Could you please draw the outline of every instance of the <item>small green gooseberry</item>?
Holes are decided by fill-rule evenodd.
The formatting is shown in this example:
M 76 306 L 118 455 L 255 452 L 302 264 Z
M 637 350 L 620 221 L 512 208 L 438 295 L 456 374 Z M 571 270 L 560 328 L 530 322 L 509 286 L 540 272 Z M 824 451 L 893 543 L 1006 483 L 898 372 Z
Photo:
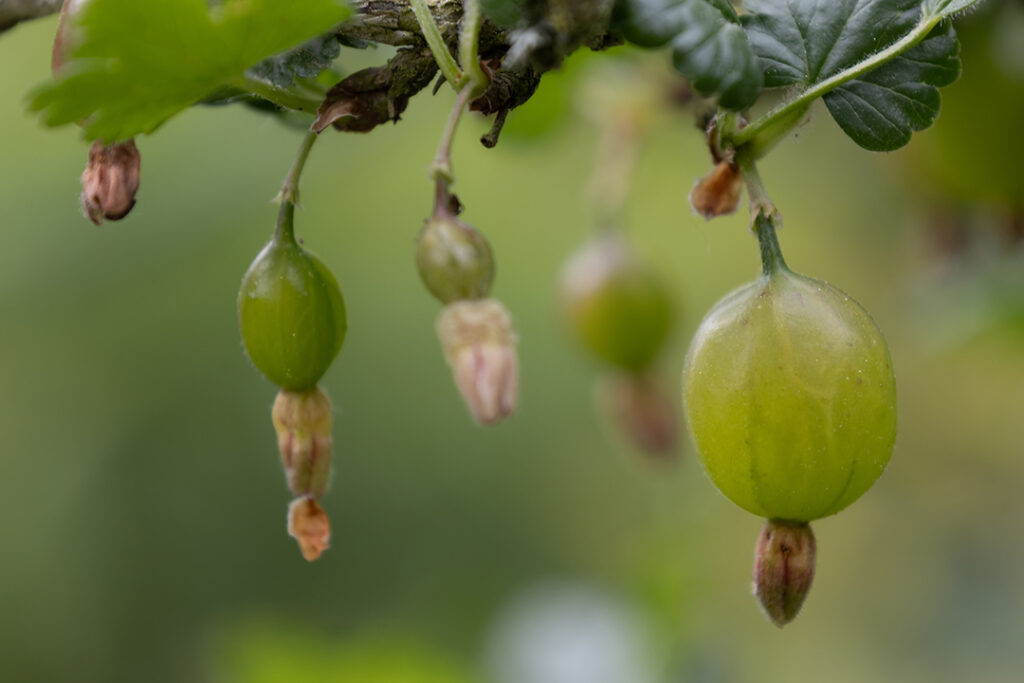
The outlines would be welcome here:
M 578 251 L 566 264 L 562 285 L 563 308 L 574 333 L 593 354 L 613 365 L 629 372 L 639 372 L 652 365 L 672 327 L 674 310 L 671 298 L 658 273 L 632 255 L 622 237 L 614 232 L 598 237 Z
M 247 353 L 256 367 L 274 383 L 289 391 L 300 391 L 313 388 L 326 371 L 342 346 L 346 331 L 346 310 L 338 284 L 329 269 L 317 258 L 304 250 L 292 239 L 275 237 L 258 255 L 243 278 L 238 297 L 238 310 L 241 333 Z
M 486 238 L 478 231 L 453 215 L 443 212 L 432 217 L 425 223 L 418 236 L 416 250 L 416 264 L 422 280 L 429 291 L 445 305 L 460 300 L 487 298 L 491 289 L 495 274 L 495 263 L 491 248 Z
M 888 349 L 879 329 L 861 306 L 833 286 L 789 272 L 780 257 L 769 274 L 723 298 L 701 323 L 686 358 L 683 379 L 684 407 L 702 463 L 713 482 L 733 502 L 758 516 L 803 523 L 833 514 L 848 506 L 872 486 L 890 459 L 896 435 L 896 402 L 894 377 Z

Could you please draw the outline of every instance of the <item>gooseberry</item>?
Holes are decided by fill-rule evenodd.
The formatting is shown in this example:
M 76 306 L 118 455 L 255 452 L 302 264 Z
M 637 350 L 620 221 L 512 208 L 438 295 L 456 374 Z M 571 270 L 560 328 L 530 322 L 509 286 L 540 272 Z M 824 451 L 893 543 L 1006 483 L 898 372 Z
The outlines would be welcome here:
M 831 285 L 792 273 L 779 258 L 768 274 L 721 299 L 700 325 L 686 358 L 683 379 L 685 412 L 704 467 L 716 486 L 737 505 L 762 517 L 803 523 L 834 514 L 861 496 L 879 477 L 890 458 L 896 434 L 896 401 L 893 371 L 888 349 L 879 329 L 860 305 Z
M 562 286 L 563 309 L 575 334 L 594 355 L 623 370 L 637 372 L 651 366 L 672 327 L 673 307 L 667 289 L 656 272 L 633 256 L 621 236 L 616 233 L 608 233 L 597 238 L 577 252 L 568 262 L 564 271 Z
M 421 278 L 429 291 L 444 304 L 469 299 L 482 299 L 488 296 L 494 279 L 495 267 L 492 250 L 486 238 L 474 228 L 445 211 L 430 218 L 424 225 L 417 238 L 416 261 Z
M 257 368 L 273 382 L 286 390 L 301 391 L 314 387 L 339 352 L 346 332 L 346 310 L 338 284 L 329 269 L 317 258 L 304 250 L 292 239 L 274 237 L 258 255 L 243 278 L 238 297 L 238 310 L 241 333 L 247 353 Z

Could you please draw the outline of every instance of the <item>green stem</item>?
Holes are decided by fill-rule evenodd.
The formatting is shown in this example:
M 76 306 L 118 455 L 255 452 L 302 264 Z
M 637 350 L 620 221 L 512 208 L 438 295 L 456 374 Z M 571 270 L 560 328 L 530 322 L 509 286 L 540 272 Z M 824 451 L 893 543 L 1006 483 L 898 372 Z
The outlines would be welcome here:
M 316 113 L 322 100 L 307 97 L 289 90 L 281 89 L 263 81 L 247 76 L 242 76 L 234 84 L 241 89 L 251 92 L 283 108 L 309 113 Z
M 758 239 L 762 264 L 762 268 L 764 276 L 770 276 L 780 270 L 784 271 L 788 269 L 777 240 L 776 229 L 778 214 L 769 214 L 759 213 L 754 217 L 753 229 Z
M 732 142 L 736 148 L 753 142 L 763 155 L 769 145 L 756 143 L 765 134 L 777 139 L 796 124 L 813 101 L 846 83 L 878 67 L 905 52 L 924 39 L 939 22 L 942 18 L 924 14 L 917 25 L 903 37 L 885 49 L 858 63 L 830 77 L 811 86 L 792 99 L 782 103 L 733 135 Z M 786 123 L 786 129 L 780 132 L 778 123 Z
M 464 74 L 469 80 L 462 87 L 471 88 L 476 96 L 481 95 L 488 85 L 488 79 L 481 68 L 478 55 L 479 38 L 482 21 L 482 13 L 480 7 L 479 0 L 463 0 L 464 14 L 460 38 L 460 63 Z
M 425 0 L 410 0 L 410 4 L 428 46 L 444 77 L 452 87 L 458 90 L 464 77 L 442 36 L 436 22 L 427 5 Z
M 635 167 L 638 146 L 641 135 L 641 125 L 636 117 L 627 115 L 619 116 L 611 115 L 603 125 L 598 141 L 589 188 L 595 215 L 595 227 L 599 230 L 611 228 L 619 229 L 625 225 L 626 204 Z
M 722 154 L 726 148 L 726 141 L 731 141 L 737 129 L 737 114 L 723 109 L 719 109 L 716 119 L 716 123 L 711 141 L 714 151 L 718 154 Z
M 473 95 L 471 87 L 464 87 L 459 92 L 454 106 L 448 118 L 434 159 L 428 170 L 432 179 L 444 183 L 445 188 L 454 181 L 451 160 L 451 149 L 455 133 L 462 114 Z
M 295 243 L 293 220 L 295 207 L 299 199 L 299 181 L 312 147 L 317 138 L 317 133 L 308 130 L 303 139 L 295 159 L 287 175 L 277 198 L 281 205 L 274 235 L 275 240 Z
M 747 189 L 752 220 L 752 228 L 759 242 L 762 265 L 764 275 L 770 276 L 780 270 L 788 270 L 777 239 L 776 229 L 781 223 L 781 216 L 769 196 L 753 159 L 750 155 L 741 154 L 737 159 Z

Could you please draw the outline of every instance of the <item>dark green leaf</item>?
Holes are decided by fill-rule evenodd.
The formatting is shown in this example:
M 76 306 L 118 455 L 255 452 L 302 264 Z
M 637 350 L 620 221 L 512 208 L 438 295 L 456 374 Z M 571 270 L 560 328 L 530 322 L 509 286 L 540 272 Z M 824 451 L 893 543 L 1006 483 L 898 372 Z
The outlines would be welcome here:
M 55 126 L 81 121 L 87 138 L 114 141 L 151 131 L 178 112 L 225 85 L 235 84 L 253 64 L 323 33 L 349 16 L 350 10 L 342 0 L 225 0 L 210 8 L 205 0 L 162 0 L 156 3 L 133 0 L 106 0 L 84 4 L 74 27 L 76 40 L 70 52 L 70 58 L 52 80 L 41 85 L 31 95 L 30 108 L 40 112 L 44 124 Z
M 331 65 L 333 61 L 340 53 L 340 44 L 335 34 L 330 32 L 312 39 L 293 49 L 266 59 L 246 71 L 251 76 L 266 81 L 280 88 L 289 88 L 294 82 L 295 77 L 304 78 L 314 78 Z
M 924 5 L 924 11 L 933 16 L 942 17 L 946 17 L 958 12 L 968 9 L 977 4 L 981 0 L 925 0 Z
M 616 26 L 630 42 L 647 47 L 656 47 L 671 44 L 675 68 L 689 79 L 695 90 L 706 95 L 718 95 L 721 107 L 736 110 L 746 108 L 756 99 L 762 84 L 761 69 L 742 29 L 732 5 L 725 0 L 619 0 L 616 9 Z
M 495 24 L 504 28 L 513 28 L 530 20 L 536 12 L 534 6 L 540 4 L 535 0 L 480 0 L 481 7 L 486 17 Z
M 769 87 L 796 85 L 806 89 L 852 69 L 911 33 L 922 20 L 921 0 L 750 0 L 745 4 L 750 13 L 743 18 L 749 39 L 764 68 L 765 84 Z M 959 75 L 958 45 L 952 27 L 944 21 L 918 43 L 892 59 L 823 95 L 830 113 L 844 131 L 861 146 L 876 151 L 892 150 L 907 144 L 913 132 L 930 126 L 938 114 L 940 103 L 938 88 L 952 83 Z

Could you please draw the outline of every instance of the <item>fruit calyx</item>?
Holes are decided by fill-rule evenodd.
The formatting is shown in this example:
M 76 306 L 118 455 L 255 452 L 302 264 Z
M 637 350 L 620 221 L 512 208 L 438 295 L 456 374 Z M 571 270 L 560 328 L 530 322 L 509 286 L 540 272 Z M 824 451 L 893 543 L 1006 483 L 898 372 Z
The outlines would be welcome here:
M 768 520 L 761 532 L 756 543 L 752 590 L 766 615 L 778 627 L 783 627 L 797 615 L 810 589 L 814 577 L 816 558 L 816 541 L 810 526 L 804 522 L 788 522 L 780 520 Z

